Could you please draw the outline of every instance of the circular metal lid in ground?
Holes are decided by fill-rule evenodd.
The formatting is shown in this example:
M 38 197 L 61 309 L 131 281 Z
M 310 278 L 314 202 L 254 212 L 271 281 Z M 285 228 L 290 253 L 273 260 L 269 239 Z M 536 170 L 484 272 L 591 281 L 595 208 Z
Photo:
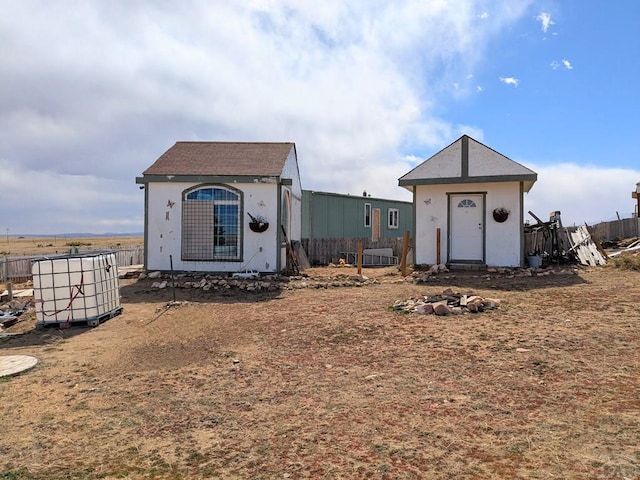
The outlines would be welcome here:
M 9 356 L 0 356 L 0 377 L 15 375 L 34 367 L 38 361 L 35 357 L 24 355 L 13 355 Z

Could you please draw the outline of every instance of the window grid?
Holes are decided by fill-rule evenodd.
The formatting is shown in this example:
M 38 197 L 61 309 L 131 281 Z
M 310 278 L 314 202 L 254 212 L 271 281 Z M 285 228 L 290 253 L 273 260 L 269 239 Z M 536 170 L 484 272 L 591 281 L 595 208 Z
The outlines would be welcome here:
M 371 221 L 372 215 L 372 211 L 371 204 L 369 203 L 365 203 L 364 206 L 364 227 L 366 228 L 370 228 L 372 224 L 372 219 Z
M 388 211 L 388 228 L 393 229 L 397 229 L 399 224 L 399 209 L 389 208 Z
M 240 196 L 232 191 L 222 188 L 207 187 L 192 191 L 185 195 L 183 202 L 182 237 L 182 260 L 207 261 L 237 261 L 241 259 L 240 242 Z

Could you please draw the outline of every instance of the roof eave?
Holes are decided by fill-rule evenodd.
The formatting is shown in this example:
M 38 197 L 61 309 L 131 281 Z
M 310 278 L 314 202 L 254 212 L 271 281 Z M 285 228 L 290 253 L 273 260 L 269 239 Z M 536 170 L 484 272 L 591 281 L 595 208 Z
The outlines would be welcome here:
M 511 175 L 489 176 L 459 177 L 435 178 L 422 178 L 412 179 L 400 178 L 398 185 L 404 187 L 410 186 L 425 185 L 454 184 L 498 183 L 513 182 L 531 182 L 531 186 L 537 179 L 537 174 L 527 174 L 525 175 Z
M 291 179 L 285 179 L 278 175 L 186 175 L 168 174 L 164 175 L 158 174 L 143 174 L 143 177 L 136 177 L 136 183 L 140 184 L 157 183 L 222 183 L 227 184 L 231 183 L 254 184 L 275 184 L 279 183 L 288 184 L 287 182 L 291 182 Z

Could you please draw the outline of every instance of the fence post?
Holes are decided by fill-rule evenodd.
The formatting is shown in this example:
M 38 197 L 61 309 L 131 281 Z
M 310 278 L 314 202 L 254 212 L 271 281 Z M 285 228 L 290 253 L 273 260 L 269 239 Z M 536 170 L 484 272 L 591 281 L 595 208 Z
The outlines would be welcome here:
M 405 230 L 402 248 L 401 259 L 401 273 L 403 277 L 406 276 L 407 259 L 408 249 L 408 245 L 410 237 L 410 233 L 409 230 Z

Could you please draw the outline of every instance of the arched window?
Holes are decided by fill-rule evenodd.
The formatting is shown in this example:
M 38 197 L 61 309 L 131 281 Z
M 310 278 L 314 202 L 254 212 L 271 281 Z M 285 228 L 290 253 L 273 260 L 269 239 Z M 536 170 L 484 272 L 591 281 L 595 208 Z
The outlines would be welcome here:
M 463 208 L 476 207 L 476 203 L 473 200 L 469 199 L 464 199 L 460 201 L 458 205 L 458 208 Z
M 201 186 L 183 192 L 182 221 L 182 259 L 197 261 L 236 261 L 241 260 L 241 224 L 240 217 L 242 196 L 240 192 L 230 188 L 221 186 Z

